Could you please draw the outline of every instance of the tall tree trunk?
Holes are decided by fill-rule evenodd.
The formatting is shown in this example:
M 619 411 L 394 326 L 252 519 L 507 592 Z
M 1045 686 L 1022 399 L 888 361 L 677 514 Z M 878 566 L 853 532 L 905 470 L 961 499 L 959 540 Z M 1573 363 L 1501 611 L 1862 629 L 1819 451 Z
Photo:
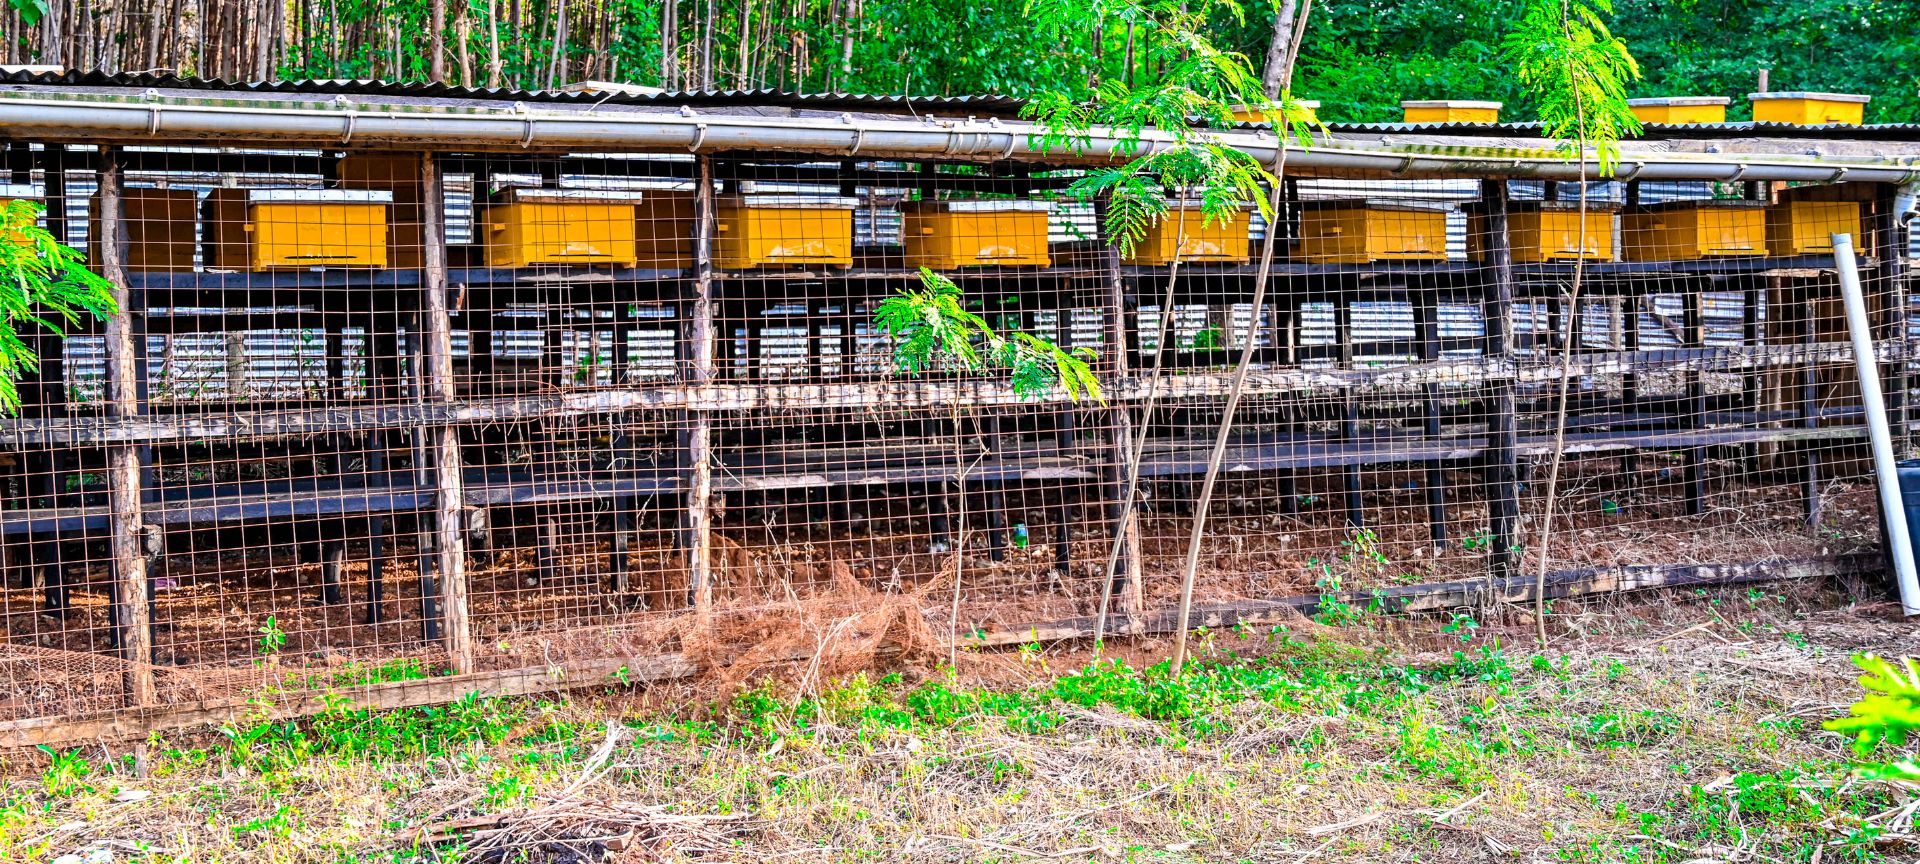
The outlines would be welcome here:
M 1269 100 L 1277 99 L 1282 91 L 1284 78 L 1295 61 L 1291 51 L 1298 0 L 1276 0 L 1277 6 L 1263 77 L 1263 89 Z
M 446 83 L 445 43 L 446 17 L 446 0 L 432 0 L 429 4 L 430 31 L 429 48 L 430 53 L 429 66 L 429 79 L 436 83 Z
M 741 0 L 741 13 L 739 29 L 739 43 L 735 82 L 736 88 L 742 90 L 752 90 L 750 78 L 750 64 L 752 41 L 752 0 Z
M 489 36 L 488 79 L 488 87 L 497 88 L 502 87 L 502 62 L 500 52 L 499 30 L 496 0 L 486 0 Z
M 66 61 L 64 26 L 66 15 L 66 0 L 49 0 L 47 9 L 41 21 L 42 35 L 42 49 L 40 63 L 50 65 L 65 65 Z
M 846 17 L 842 34 L 840 72 L 841 76 L 840 89 L 845 92 L 852 88 L 853 65 L 852 60 L 856 33 L 861 13 L 861 0 L 846 0 Z
M 467 13 L 465 0 L 462 0 L 456 19 L 457 23 L 455 30 L 457 41 L 456 45 L 460 76 L 459 81 L 461 87 L 473 87 L 473 72 L 471 50 L 471 18 Z
M 555 18 L 555 31 L 552 57 L 548 72 L 546 87 L 551 90 L 560 84 L 559 79 L 565 74 L 566 64 L 566 53 L 569 31 L 569 22 L 568 18 L 569 4 L 566 0 L 558 0 L 558 8 Z
M 706 0 L 706 11 L 702 45 L 701 90 L 714 90 L 714 54 L 716 7 L 715 0 Z
M 665 0 L 660 24 L 661 64 L 661 87 L 670 90 L 682 89 L 683 85 L 680 81 L 680 63 L 677 55 L 679 50 L 677 29 L 679 15 L 678 0 Z

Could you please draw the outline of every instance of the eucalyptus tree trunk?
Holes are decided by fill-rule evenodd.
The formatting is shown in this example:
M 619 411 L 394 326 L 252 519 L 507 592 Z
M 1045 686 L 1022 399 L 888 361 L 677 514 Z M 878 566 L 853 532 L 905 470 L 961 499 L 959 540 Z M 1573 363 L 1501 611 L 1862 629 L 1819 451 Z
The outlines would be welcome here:
M 852 61 L 856 28 L 860 19 L 862 0 L 846 0 L 846 14 L 842 36 L 840 69 L 841 75 L 841 90 L 850 89 L 853 72 Z
M 446 0 L 431 0 L 429 5 L 430 29 L 430 38 L 429 79 L 436 83 L 446 83 L 445 43 L 446 15 Z
M 678 0 L 664 0 L 660 29 L 661 59 L 661 80 L 663 88 L 671 90 L 681 89 L 679 64 L 677 54 L 679 50 L 677 36 L 679 12 Z
M 564 0 L 558 0 L 555 18 L 555 31 L 552 54 L 546 82 L 547 89 L 553 89 L 561 83 L 560 79 L 566 72 L 566 51 L 569 34 L 568 3 Z
M 64 65 L 66 61 L 64 27 L 66 0 L 50 0 L 41 21 L 42 41 L 41 63 L 51 65 Z
M 488 86 L 494 88 L 502 87 L 502 62 L 500 52 L 499 30 L 496 0 L 487 0 L 487 11 L 489 38 L 489 51 L 487 72 Z
M 741 0 L 741 11 L 739 31 L 739 42 L 735 83 L 736 88 L 742 90 L 752 90 L 750 78 L 751 67 L 750 62 L 752 42 L 752 17 L 753 7 L 752 0 Z
M 707 0 L 701 54 L 701 90 L 714 90 L 714 57 L 716 6 L 715 0 Z
M 1295 61 L 1292 49 L 1298 0 L 1276 0 L 1276 13 L 1263 76 L 1263 88 L 1268 99 L 1277 99 L 1284 88 L 1283 79 L 1290 79 L 1292 66 Z

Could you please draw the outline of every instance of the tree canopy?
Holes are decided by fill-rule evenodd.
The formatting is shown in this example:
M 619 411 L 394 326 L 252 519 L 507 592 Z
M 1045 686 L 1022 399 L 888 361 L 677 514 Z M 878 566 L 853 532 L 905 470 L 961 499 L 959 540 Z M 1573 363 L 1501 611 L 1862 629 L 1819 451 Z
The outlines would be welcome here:
M 160 70 L 222 78 L 380 78 L 536 88 L 579 80 L 609 80 L 676 89 L 772 89 L 907 94 L 1090 94 L 1112 77 L 1151 82 L 1172 60 L 1098 0 L 1034 3 L 1022 0 L 273 0 L 10 0 L 2 22 L 9 61 L 117 71 Z M 1732 98 L 1731 119 L 1743 119 L 1761 67 L 1770 69 L 1770 89 L 1869 93 L 1869 122 L 1920 121 L 1920 3 L 1899 0 L 1617 0 L 1612 30 L 1633 49 L 1645 76 L 1631 85 L 1629 96 L 1721 95 Z M 1522 0 L 1321 0 L 1302 48 L 1292 93 L 1323 102 L 1322 118 L 1346 122 L 1397 121 L 1401 99 L 1458 98 L 1502 100 L 1509 118 L 1532 119 L 1538 108 L 1501 58 L 1501 41 L 1521 12 Z M 1273 0 L 1247 0 L 1240 14 L 1217 10 L 1206 27 L 1214 45 L 1258 59 L 1265 56 L 1274 14 Z

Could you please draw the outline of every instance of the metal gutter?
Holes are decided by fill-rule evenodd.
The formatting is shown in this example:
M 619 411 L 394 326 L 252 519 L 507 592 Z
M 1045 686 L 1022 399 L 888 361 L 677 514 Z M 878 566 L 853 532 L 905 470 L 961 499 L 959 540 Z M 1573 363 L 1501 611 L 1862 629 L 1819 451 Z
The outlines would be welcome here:
M 1113 163 L 1119 137 L 1098 133 L 1078 156 L 1036 149 L 1032 124 L 928 117 L 917 121 L 840 116 L 838 120 L 705 115 L 686 109 L 670 114 L 537 111 L 522 103 L 509 108 L 448 111 L 360 111 L 350 103 L 322 109 L 266 108 L 242 105 L 0 98 L 0 137 L 21 140 L 61 140 L 84 143 L 225 145 L 264 144 L 327 147 L 702 152 L 753 151 L 849 156 L 1036 161 L 1058 164 Z M 1597 176 L 1597 170 L 1540 148 L 1475 147 L 1465 154 L 1420 152 L 1424 147 L 1396 148 L 1390 139 L 1377 145 L 1334 138 L 1306 149 L 1287 144 L 1292 168 L 1319 174 L 1384 177 L 1499 176 L 1568 180 Z M 1920 180 L 1920 156 L 1842 157 L 1676 153 L 1629 150 L 1619 168 L 1618 179 L 1846 181 L 1905 183 Z M 1268 165 L 1275 161 L 1282 142 L 1268 131 L 1221 132 L 1217 139 Z M 1161 134 L 1143 135 L 1142 154 L 1172 140 Z

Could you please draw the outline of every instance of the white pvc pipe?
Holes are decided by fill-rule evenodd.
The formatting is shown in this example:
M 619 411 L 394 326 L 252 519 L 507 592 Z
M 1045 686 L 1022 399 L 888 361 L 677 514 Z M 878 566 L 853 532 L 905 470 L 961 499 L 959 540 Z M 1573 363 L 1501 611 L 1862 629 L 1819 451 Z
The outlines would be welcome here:
M 1837 233 L 1831 235 L 1836 265 L 1842 289 L 1849 331 L 1870 438 L 1881 506 L 1884 514 L 1903 611 L 1909 616 L 1920 615 L 1920 579 L 1916 579 L 1915 561 L 1899 482 L 1895 455 L 1881 387 L 1880 373 L 1873 345 L 1873 338 L 1852 241 L 1849 234 Z
M 1096 129 L 1081 155 L 1039 150 L 1033 124 L 941 118 L 905 119 L 756 117 L 724 114 L 536 111 L 522 107 L 397 110 L 392 105 L 312 108 L 120 102 L 18 97 L 0 99 L 0 137 L 65 139 L 88 143 L 217 145 L 262 144 L 321 147 L 570 149 L 579 152 L 627 149 L 692 152 L 771 150 L 843 156 L 1113 162 L 1122 136 Z M 1571 180 L 1593 176 L 1596 167 L 1556 155 L 1502 155 L 1496 147 L 1474 155 L 1414 154 L 1353 139 L 1333 138 L 1302 148 L 1288 144 L 1290 166 L 1363 175 L 1492 177 L 1500 176 Z M 1750 159 L 1702 154 L 1629 152 L 1619 166 L 1619 179 L 1764 180 L 1907 183 L 1920 181 L 1920 160 L 1907 155 L 1870 159 L 1763 155 Z M 1275 161 L 1281 140 L 1270 131 L 1237 130 L 1218 133 L 1218 140 L 1266 165 Z M 1172 139 L 1149 129 L 1141 135 L 1143 153 Z

